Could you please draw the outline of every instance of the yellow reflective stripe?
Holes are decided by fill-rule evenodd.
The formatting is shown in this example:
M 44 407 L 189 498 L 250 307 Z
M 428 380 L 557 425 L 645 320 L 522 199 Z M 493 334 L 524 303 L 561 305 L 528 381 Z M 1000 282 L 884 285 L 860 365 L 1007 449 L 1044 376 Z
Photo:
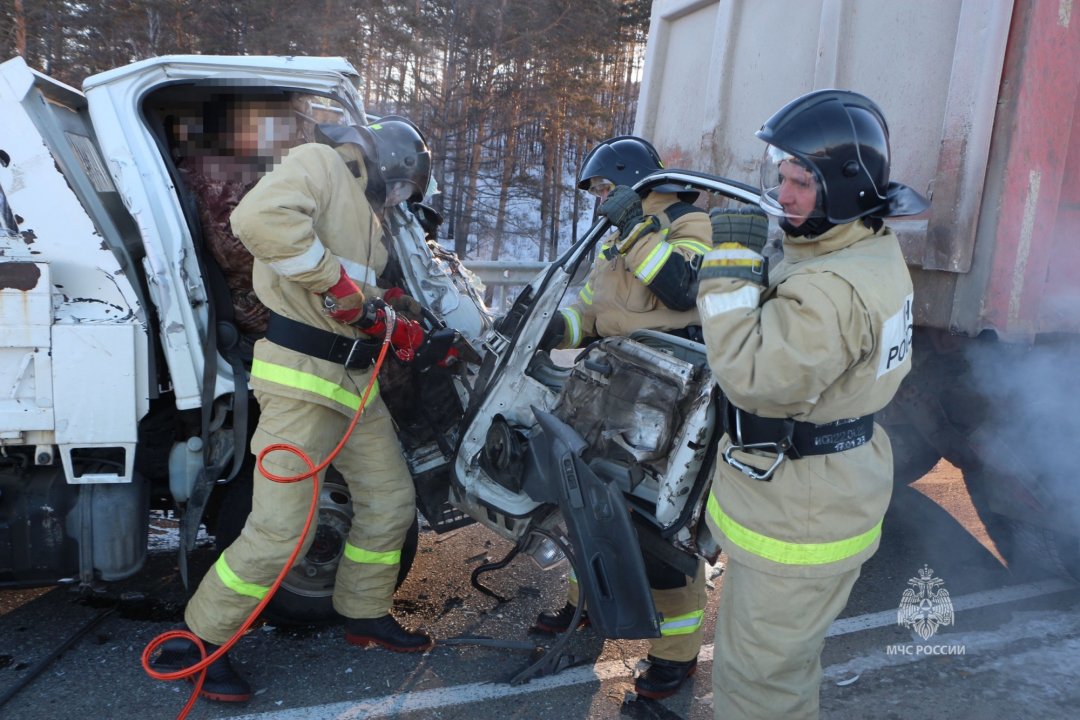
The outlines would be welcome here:
M 635 274 L 643 283 L 648 284 L 654 279 L 660 270 L 670 257 L 673 251 L 672 246 L 666 242 L 660 242 L 647 256 L 644 260 L 635 270 Z
M 252 377 L 320 395 L 355 410 L 360 407 L 362 396 L 352 392 L 334 383 L 316 375 L 273 363 L 255 359 L 252 364 L 251 373 Z M 379 388 L 377 380 L 368 398 L 369 402 L 378 396 Z
M 705 255 L 702 263 L 700 275 L 702 279 L 713 277 L 727 277 L 722 268 L 735 267 L 748 267 L 757 273 L 761 273 L 764 262 L 763 256 L 757 252 L 737 243 L 730 242 L 721 244 Z
M 347 543 L 346 542 L 344 550 L 345 557 L 354 562 L 364 564 L 396 565 L 400 563 L 401 554 L 401 550 L 393 551 L 379 552 L 366 550 Z
M 228 565 L 223 552 L 219 557 L 214 566 L 217 574 L 227 588 L 240 595 L 262 600 L 270 590 L 269 586 L 262 586 L 242 580 Z
M 582 329 L 583 321 L 579 312 L 573 308 L 563 308 L 560 311 L 566 321 L 568 337 L 563 341 L 567 343 L 567 348 L 576 348 L 581 343 L 583 331 Z
M 670 618 L 670 619 L 665 618 L 660 625 L 661 636 L 674 636 L 691 634 L 700 628 L 703 617 L 703 610 L 698 610 L 692 612 Z
M 712 250 L 712 246 L 695 239 L 681 239 L 672 242 L 671 245 L 676 248 L 689 248 L 697 254 L 705 254 Z
M 780 540 L 760 534 L 736 522 L 721 509 L 711 492 L 707 501 L 707 509 L 714 522 L 733 544 L 752 554 L 778 563 L 790 565 L 821 565 L 840 561 L 856 555 L 872 545 L 881 534 L 882 520 L 864 533 L 843 540 L 821 543 L 794 543 Z
M 578 580 L 575 572 L 571 569 L 568 573 L 568 582 L 572 584 L 578 584 Z
M 593 304 L 594 292 L 589 281 L 588 281 L 579 293 L 579 298 L 584 304 L 589 305 Z

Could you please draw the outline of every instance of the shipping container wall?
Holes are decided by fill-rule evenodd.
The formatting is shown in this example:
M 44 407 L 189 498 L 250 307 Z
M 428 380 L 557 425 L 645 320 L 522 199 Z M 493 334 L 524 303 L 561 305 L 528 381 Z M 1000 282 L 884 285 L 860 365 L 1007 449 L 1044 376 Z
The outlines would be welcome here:
M 1080 18 L 1073 13 L 1073 1 L 1017 0 L 1012 16 L 984 196 L 972 272 L 958 278 L 951 325 L 967 331 L 972 328 L 990 331 L 1006 341 L 1028 341 L 1043 333 L 1080 333 L 1080 226 L 1077 203 L 1080 180 L 1080 131 L 1076 120 L 1080 96 Z
M 635 130 L 653 141 L 669 164 L 709 172 L 756 185 L 764 145 L 753 136 L 764 120 L 788 101 L 811 90 L 836 87 L 862 92 L 880 104 L 891 126 L 893 179 L 910 185 L 933 199 L 931 210 L 919 217 L 893 221 L 918 285 L 916 319 L 920 324 L 953 329 L 961 318 L 971 331 L 979 322 L 973 317 L 959 318 L 951 311 L 957 275 L 971 270 L 1013 6 L 1010 0 L 695 0 L 655 0 Z

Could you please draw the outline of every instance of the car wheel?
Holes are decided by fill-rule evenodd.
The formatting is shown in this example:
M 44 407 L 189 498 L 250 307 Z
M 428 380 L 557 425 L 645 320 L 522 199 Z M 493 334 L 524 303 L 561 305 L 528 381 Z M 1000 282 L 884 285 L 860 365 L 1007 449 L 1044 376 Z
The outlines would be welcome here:
M 296 625 L 327 624 L 341 620 L 331 603 L 337 569 L 348 535 L 353 513 L 349 490 L 342 476 L 331 466 L 327 472 L 320 492 L 315 537 L 307 553 L 289 573 L 264 611 L 264 615 L 274 622 Z M 238 537 L 251 507 L 250 483 L 234 483 L 223 500 L 218 522 L 216 540 L 218 549 L 222 550 Z M 414 519 L 402 547 L 397 586 L 403 582 L 412 566 L 418 547 L 419 523 Z

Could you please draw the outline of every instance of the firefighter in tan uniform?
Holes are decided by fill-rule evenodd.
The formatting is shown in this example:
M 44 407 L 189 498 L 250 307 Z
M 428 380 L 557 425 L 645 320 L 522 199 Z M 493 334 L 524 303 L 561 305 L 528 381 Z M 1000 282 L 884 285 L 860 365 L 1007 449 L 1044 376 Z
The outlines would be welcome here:
M 761 254 L 766 217 L 724 212 L 713 215 L 714 246 L 701 267 L 698 302 L 711 368 L 728 401 L 719 459 L 707 507 L 707 523 L 730 557 L 718 610 L 713 680 L 716 719 L 818 718 L 821 653 L 827 628 L 843 609 L 863 563 L 876 551 L 893 484 L 890 440 L 872 417 L 890 401 L 910 367 L 913 286 L 896 237 L 882 218 L 921 213 L 928 203 L 910 188 L 889 181 L 888 129 L 880 109 L 867 98 L 849 91 L 823 90 L 798 98 L 774 114 L 756 135 L 766 142 L 761 207 L 780 218 L 785 258 L 770 269 Z
M 361 402 L 386 327 L 370 327 L 375 306 L 364 301 L 382 294 L 375 282 L 389 259 L 381 240 L 380 211 L 408 199 L 420 201 L 429 181 L 430 157 L 421 133 L 404 118 L 385 119 L 368 127 L 319 126 L 327 142 L 297 146 L 241 200 L 230 220 L 236 234 L 254 256 L 254 291 L 271 312 L 266 339 L 256 342 L 250 380 L 262 413 L 250 449 L 256 455 L 273 443 L 287 443 L 304 451 L 316 465 L 324 460 L 342 437 Z M 398 574 L 401 548 L 415 514 L 413 485 L 388 412 L 375 387 L 355 430 L 333 462 L 349 485 L 355 514 L 337 574 L 332 604 L 346 619 L 346 641 L 362 646 L 375 645 L 402 652 L 425 651 L 433 642 L 429 635 L 404 629 L 389 612 Z M 226 642 L 265 595 L 298 541 L 312 498 L 311 482 L 276 483 L 256 472 L 252 511 L 239 538 L 223 552 L 186 607 L 185 623 L 212 647 Z M 251 686 L 231 668 L 227 655 L 209 668 L 202 695 L 221 701 L 248 700 Z M 418 324 L 399 318 L 391 343 L 402 359 L 430 357 L 430 341 Z M 297 455 L 275 450 L 264 457 L 263 468 L 277 476 L 297 476 L 308 468 Z M 158 663 L 160 667 L 192 665 L 199 655 L 186 640 L 167 642 Z M 304 540 L 302 557 L 314 538 L 314 525 Z
M 579 188 L 591 192 L 604 200 L 597 211 L 609 219 L 617 230 L 604 240 L 587 282 L 576 302 L 555 316 L 540 345 L 546 349 L 580 347 L 588 338 L 625 335 L 640 329 L 662 330 L 700 341 L 700 323 L 695 305 L 697 272 L 705 252 L 711 248 L 708 214 L 691 204 L 698 194 L 673 185 L 662 185 L 651 190 L 643 199 L 630 186 L 663 167 L 656 150 L 645 140 L 632 136 L 619 136 L 602 142 L 587 155 L 579 179 Z M 695 577 L 689 577 L 647 554 L 644 558 L 656 609 L 662 616 L 660 638 L 650 641 L 649 668 L 635 680 L 635 692 L 649 698 L 663 698 L 672 695 L 695 670 L 702 639 L 702 618 L 706 603 L 704 567 L 700 562 Z M 534 627 L 546 633 L 564 632 L 570 625 L 580 596 L 576 578 L 571 574 L 566 605 L 557 611 L 540 613 Z

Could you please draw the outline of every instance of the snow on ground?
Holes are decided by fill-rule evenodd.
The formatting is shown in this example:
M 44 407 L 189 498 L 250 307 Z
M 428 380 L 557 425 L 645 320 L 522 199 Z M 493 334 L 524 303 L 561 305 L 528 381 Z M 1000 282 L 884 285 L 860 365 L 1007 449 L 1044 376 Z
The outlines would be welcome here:
M 504 188 L 501 184 L 501 177 L 497 175 L 481 175 L 478 181 L 476 204 L 474 210 L 475 219 L 468 239 L 466 256 L 461 260 L 487 260 L 491 258 L 495 220 L 500 196 L 506 195 L 506 223 L 502 233 L 502 247 L 499 260 L 537 260 L 539 256 L 539 241 L 547 235 L 542 231 L 539 193 L 540 169 L 532 169 L 526 172 L 527 178 Z M 561 197 L 560 216 L 562 220 L 559 230 L 558 253 L 565 252 L 575 237 L 580 238 L 592 225 L 595 198 L 576 189 L 576 171 L 564 173 L 562 180 L 564 191 Z M 577 231 L 575 236 L 572 225 L 575 196 L 578 192 L 578 208 Z M 453 241 L 443 236 L 440 243 L 448 250 L 453 250 Z
M 155 553 L 177 552 L 179 548 L 179 519 L 171 511 L 152 510 L 150 514 L 149 525 L 149 537 L 148 552 Z M 214 542 L 214 538 L 207 533 L 205 525 L 201 525 L 195 542 L 197 547 L 208 546 Z

